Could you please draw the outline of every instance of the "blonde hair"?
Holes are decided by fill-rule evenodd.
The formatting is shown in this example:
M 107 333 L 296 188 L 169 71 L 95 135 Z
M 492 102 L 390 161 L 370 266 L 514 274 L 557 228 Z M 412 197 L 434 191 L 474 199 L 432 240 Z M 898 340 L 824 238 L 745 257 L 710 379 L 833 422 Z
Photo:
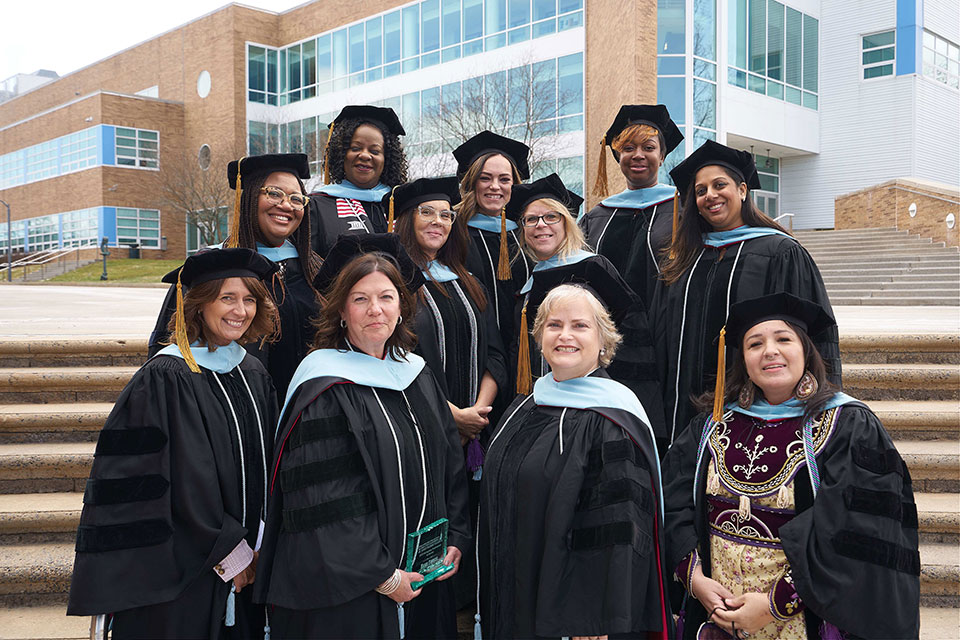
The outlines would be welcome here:
M 502 156 L 510 163 L 514 185 L 523 183 L 515 163 L 507 156 L 497 151 L 492 151 L 482 155 L 471 164 L 464 174 L 459 184 L 461 202 L 452 208 L 458 213 L 458 223 L 462 218 L 462 224 L 466 224 L 476 213 L 478 209 L 475 188 L 486 161 L 495 156 Z
M 587 303 L 592 313 L 599 332 L 600 352 L 598 359 L 599 366 L 608 367 L 615 356 L 616 352 L 622 341 L 622 337 L 611 318 L 609 313 L 593 293 L 583 286 L 576 284 L 562 284 L 550 290 L 538 308 L 533 328 L 534 338 L 542 350 L 542 342 L 544 326 L 554 307 L 558 305 L 579 300 Z
M 567 207 L 559 201 L 553 198 L 542 198 L 528 203 L 520 215 L 521 222 L 528 208 L 534 204 L 538 204 L 550 210 L 561 214 L 565 233 L 565 237 L 558 248 L 557 253 L 561 258 L 565 258 L 580 250 L 590 250 L 581 230 Z M 524 252 L 535 261 L 541 261 L 526 243 L 525 228 L 521 225 L 523 231 L 519 236 L 519 243 Z

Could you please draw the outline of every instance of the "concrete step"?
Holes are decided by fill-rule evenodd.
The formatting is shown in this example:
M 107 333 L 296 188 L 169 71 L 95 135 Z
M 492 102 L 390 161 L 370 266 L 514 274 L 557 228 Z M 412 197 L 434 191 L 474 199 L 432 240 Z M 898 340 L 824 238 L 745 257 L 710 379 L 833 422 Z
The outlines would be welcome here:
M 56 493 L 0 494 L 0 544 L 7 545 L 18 544 L 61 542 L 74 541 L 82 507 L 83 494 L 78 492 L 62 492 Z
M 866 297 L 854 297 L 838 296 L 830 295 L 831 304 L 835 307 L 840 306 L 877 305 L 882 306 L 913 306 L 917 307 L 928 306 L 960 306 L 960 301 L 957 296 L 943 297 L 919 297 L 915 298 L 907 297 L 876 298 Z
M 88 442 L 95 441 L 99 432 L 113 407 L 113 403 L 83 403 L 79 404 L 22 404 L 0 405 L 0 443 L 31 442 Z
M 956 545 L 960 539 L 960 494 L 954 493 L 916 493 L 915 498 L 917 506 L 921 540 L 925 542 L 952 544 Z
M 918 493 L 960 493 L 960 440 L 896 440 L 895 444 L 901 456 L 909 469 L 914 491 Z
M 113 402 L 139 367 L 115 367 L 54 367 L 0 368 L 0 404 L 28 403 Z
M 811 254 L 818 266 L 828 267 L 841 266 L 858 266 L 873 268 L 883 267 L 888 268 L 892 267 L 905 268 L 931 268 L 936 267 L 957 269 L 960 265 L 960 256 L 943 257 L 939 255 L 921 256 L 916 256 L 912 253 L 903 255 L 866 253 L 862 256 L 850 256 L 829 252 L 819 256 Z
M 147 348 L 147 340 L 101 339 L 66 339 L 53 338 L 28 340 L 16 339 L 4 340 L 0 345 L 0 367 L 8 368 L 17 367 L 109 366 L 138 366 L 146 360 Z
M 960 367 L 950 365 L 928 364 L 854 364 L 843 365 L 843 385 L 847 393 L 863 400 L 953 400 L 960 399 Z
M 954 265 L 938 266 L 918 266 L 905 263 L 875 266 L 863 264 L 853 265 L 846 263 L 825 264 L 818 261 L 818 267 L 823 277 L 831 277 L 847 275 L 854 276 L 860 275 L 865 276 L 896 275 L 911 275 L 919 277 L 934 276 L 944 276 L 957 277 L 960 272 L 960 268 Z
M 888 282 L 894 280 L 899 282 L 934 283 L 942 282 L 951 283 L 960 281 L 960 269 L 956 273 L 932 274 L 920 274 L 913 272 L 882 274 L 865 273 L 861 270 L 851 270 L 850 273 L 823 275 L 824 281 L 827 285 L 849 282 Z
M 920 585 L 921 591 L 921 603 L 930 606 L 956 607 L 960 606 L 960 549 L 956 544 L 946 543 L 921 543 L 920 547 L 921 567 Z
M 880 420 L 893 439 L 912 440 L 960 440 L 960 404 L 956 401 L 884 401 L 872 400 L 866 402 Z
M 813 245 L 804 245 L 810 254 L 814 256 L 868 256 L 875 255 L 879 256 L 934 257 L 953 258 L 957 257 L 956 252 L 946 248 L 920 244 L 891 242 L 883 244 L 865 245 L 858 243 L 842 244 L 826 243 L 819 246 Z
M 907 238 L 911 235 L 906 231 L 901 231 L 891 227 L 880 227 L 878 228 L 848 229 L 819 229 L 815 230 L 807 229 L 796 230 L 794 234 L 797 238 L 838 237 L 875 237 L 886 236 Z
M 58 543 L 56 544 L 34 544 L 5 546 L 0 557 L 0 596 L 17 596 L 27 601 L 31 595 L 68 592 L 74 557 L 74 543 Z
M 48 443 L 0 444 L 0 494 L 20 494 L 62 492 L 82 492 L 92 464 L 95 443 Z
M 842 334 L 840 338 L 840 347 L 843 363 L 915 363 L 938 364 L 960 364 L 960 335 L 944 333 L 908 333 L 902 334 L 880 333 Z
M 937 281 L 903 281 L 897 276 L 892 277 L 874 278 L 865 277 L 859 280 L 850 279 L 838 282 L 832 278 L 823 280 L 829 293 L 836 291 L 846 294 L 860 292 L 874 294 L 881 291 L 886 291 L 898 294 L 903 293 L 916 292 L 920 295 L 960 295 L 960 278 Z
M 63 604 L 0 608 L 0 617 L 3 621 L 3 627 L 0 631 L 0 640 L 84 640 L 90 637 L 90 617 L 67 616 L 65 600 Z
M 929 288 L 920 286 L 901 283 L 893 283 L 889 286 L 863 293 L 868 293 L 869 297 L 880 298 L 884 298 L 891 297 L 895 298 L 912 297 L 942 297 L 946 298 L 952 296 L 960 302 L 960 287 L 945 288 L 939 285 L 935 288 Z
M 950 608 L 927 607 L 923 606 L 920 610 L 921 627 L 920 632 L 920 640 L 954 640 L 960 637 L 960 611 L 956 607 Z

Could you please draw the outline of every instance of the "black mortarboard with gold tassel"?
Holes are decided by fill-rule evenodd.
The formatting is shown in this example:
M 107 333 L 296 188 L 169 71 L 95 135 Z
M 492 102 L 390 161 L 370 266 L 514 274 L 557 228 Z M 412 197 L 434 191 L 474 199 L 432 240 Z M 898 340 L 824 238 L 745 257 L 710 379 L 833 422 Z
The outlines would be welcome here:
M 228 236 L 224 248 L 237 248 L 239 241 L 239 226 L 243 179 L 257 174 L 280 171 L 292 173 L 304 181 L 310 178 L 310 172 L 307 154 L 297 153 L 286 154 L 266 154 L 254 156 L 247 156 L 235 161 L 231 161 L 227 166 L 227 175 L 229 187 L 235 190 L 235 195 L 233 215 L 230 219 Z
M 600 153 L 598 159 L 597 178 L 594 186 L 593 193 L 602 198 L 608 197 L 608 185 L 605 148 L 609 145 L 614 158 L 619 162 L 620 154 L 611 146 L 618 135 L 630 125 L 647 125 L 655 129 L 660 133 L 665 147 L 663 151 L 664 158 L 683 141 L 684 137 L 677 125 L 673 122 L 665 105 L 622 105 L 614 121 L 601 140 Z
M 184 315 L 184 286 L 188 289 L 202 283 L 214 280 L 235 277 L 250 277 L 267 280 L 280 269 L 276 264 L 251 249 L 239 248 L 226 248 L 201 251 L 188 258 L 182 266 L 166 274 L 162 279 L 163 283 L 176 284 L 176 319 L 173 340 L 180 350 L 190 370 L 197 374 L 200 370 L 190 350 Z
M 405 131 L 395 111 L 389 107 L 379 107 L 371 105 L 349 105 L 344 107 L 329 125 L 328 130 L 327 143 L 324 150 L 324 184 L 330 184 L 329 143 L 336 125 L 349 120 L 358 120 L 363 124 L 370 124 L 378 128 L 384 136 L 391 134 L 399 136 L 405 135 Z
M 437 178 L 422 178 L 394 187 L 391 192 L 383 197 L 382 204 L 388 209 L 388 232 L 394 232 L 395 220 L 401 214 L 424 202 L 435 201 L 447 201 L 451 207 L 460 202 L 460 197 L 457 178 L 453 176 Z
M 483 131 L 467 140 L 452 152 L 457 162 L 457 176 L 462 180 L 468 169 L 480 158 L 489 153 L 498 153 L 508 158 L 516 169 L 521 180 L 526 180 L 530 177 L 529 159 L 530 149 L 526 144 L 488 131 Z M 501 210 L 500 250 L 496 276 L 498 280 L 509 280 L 511 277 L 506 235 L 506 217 L 504 206 Z

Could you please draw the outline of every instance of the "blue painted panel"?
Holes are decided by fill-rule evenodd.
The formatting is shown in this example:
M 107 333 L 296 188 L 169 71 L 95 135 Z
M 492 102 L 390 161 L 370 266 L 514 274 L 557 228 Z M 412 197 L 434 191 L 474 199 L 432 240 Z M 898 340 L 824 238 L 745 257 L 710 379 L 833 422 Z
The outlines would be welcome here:
M 98 235 L 97 240 L 98 244 L 105 235 L 108 239 L 110 246 L 117 246 L 117 234 L 116 211 L 116 207 L 99 207 L 98 222 Z
M 923 0 L 897 0 L 896 56 L 896 75 L 905 75 L 919 73 L 918 61 L 921 60 Z
M 115 153 L 115 127 L 108 125 L 100 125 L 101 129 L 100 136 L 100 144 L 97 151 L 98 152 L 97 165 L 103 165 L 116 166 Z

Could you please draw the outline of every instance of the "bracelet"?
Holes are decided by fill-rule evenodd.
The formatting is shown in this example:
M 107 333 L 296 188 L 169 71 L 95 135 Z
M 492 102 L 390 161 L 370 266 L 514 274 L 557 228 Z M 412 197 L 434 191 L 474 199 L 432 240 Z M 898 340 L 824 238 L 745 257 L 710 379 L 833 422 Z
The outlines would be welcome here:
M 395 570 L 391 577 L 386 580 L 379 586 L 375 588 L 375 592 L 388 596 L 396 591 L 400 587 L 402 580 L 402 575 L 399 569 L 395 569 Z

